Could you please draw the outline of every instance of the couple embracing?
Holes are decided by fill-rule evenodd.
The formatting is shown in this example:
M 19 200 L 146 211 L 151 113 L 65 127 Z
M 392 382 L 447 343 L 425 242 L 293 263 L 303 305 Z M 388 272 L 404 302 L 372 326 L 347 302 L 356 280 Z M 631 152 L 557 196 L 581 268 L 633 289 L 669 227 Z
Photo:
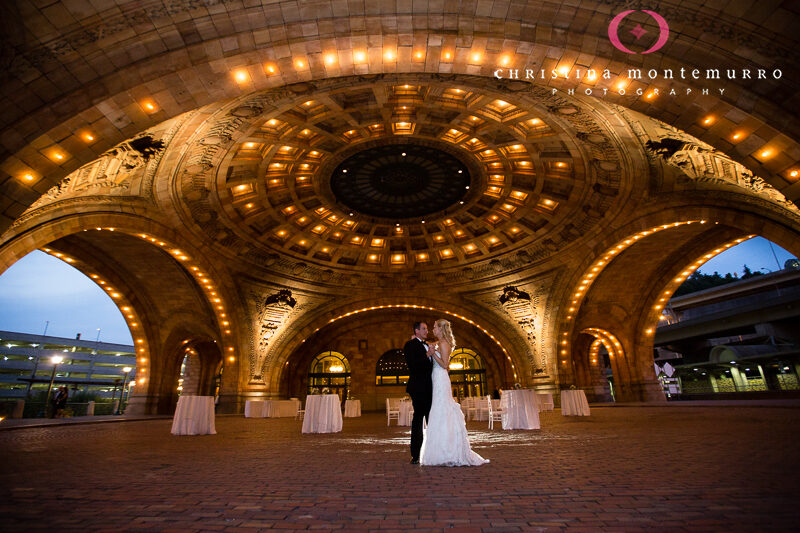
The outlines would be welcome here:
M 426 340 L 428 333 L 427 323 L 414 322 L 414 337 L 405 344 L 404 351 L 410 374 L 407 389 L 411 397 L 414 411 L 411 428 L 411 464 L 451 466 L 476 466 L 489 462 L 470 449 L 464 417 L 460 407 L 453 399 L 448 371 L 450 355 L 455 346 L 455 340 L 448 320 L 439 319 L 434 323 L 433 332 L 437 343 L 429 345 Z M 423 418 L 427 419 L 427 428 L 423 430 Z

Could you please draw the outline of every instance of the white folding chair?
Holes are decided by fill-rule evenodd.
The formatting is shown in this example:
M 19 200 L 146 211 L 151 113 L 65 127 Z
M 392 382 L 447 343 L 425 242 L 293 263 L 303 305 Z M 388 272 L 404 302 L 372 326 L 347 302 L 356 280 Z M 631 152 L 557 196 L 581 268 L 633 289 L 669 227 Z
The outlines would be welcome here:
M 468 420 L 474 420 L 477 415 L 476 399 L 472 397 L 465 398 L 467 415 L 466 418 Z
M 391 402 L 395 399 L 386 398 L 387 426 L 389 426 L 392 418 L 396 419 L 399 425 L 399 416 L 400 414 L 399 405 L 397 405 L 397 402 Z
M 303 420 L 305 411 L 302 407 L 302 403 L 297 398 L 297 405 L 298 407 L 296 411 L 295 419 L 299 420 Z
M 489 429 L 493 429 L 493 423 L 495 420 L 500 421 L 502 428 L 502 417 L 505 412 L 502 400 L 489 400 Z
M 491 411 L 490 407 L 491 401 L 491 397 L 487 395 L 488 396 L 483 397 L 479 397 L 475 399 L 475 407 L 476 411 L 475 418 L 477 420 L 485 420 L 484 415 L 488 419 Z

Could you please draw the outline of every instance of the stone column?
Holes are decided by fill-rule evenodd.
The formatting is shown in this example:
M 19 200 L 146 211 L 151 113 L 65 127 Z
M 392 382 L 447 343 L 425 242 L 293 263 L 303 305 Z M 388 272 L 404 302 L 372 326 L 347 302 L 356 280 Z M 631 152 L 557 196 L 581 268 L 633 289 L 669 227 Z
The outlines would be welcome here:
M 765 388 L 767 391 L 771 390 L 767 379 L 763 370 L 762 364 L 758 364 L 757 367 L 759 371 L 759 373 L 763 381 Z
M 734 385 L 737 392 L 742 391 L 747 391 L 747 384 L 745 379 L 744 381 L 741 373 L 738 368 L 739 367 L 731 366 L 731 374 Z
M 719 392 L 719 388 L 716 379 L 711 371 L 709 371 L 709 380 L 711 384 L 713 392 Z

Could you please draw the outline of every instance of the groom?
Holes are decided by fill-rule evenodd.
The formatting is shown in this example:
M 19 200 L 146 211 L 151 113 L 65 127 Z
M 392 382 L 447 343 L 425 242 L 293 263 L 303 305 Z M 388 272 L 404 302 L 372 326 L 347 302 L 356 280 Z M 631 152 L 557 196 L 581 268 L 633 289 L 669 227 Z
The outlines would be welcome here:
M 414 411 L 411 426 L 411 464 L 418 464 L 423 438 L 423 418 L 427 418 L 431 407 L 432 397 L 432 361 L 429 355 L 429 347 L 425 340 L 429 331 L 425 322 L 415 322 L 413 327 L 414 331 L 414 337 L 406 343 L 403 349 L 409 371 L 409 378 L 406 390 L 411 397 Z

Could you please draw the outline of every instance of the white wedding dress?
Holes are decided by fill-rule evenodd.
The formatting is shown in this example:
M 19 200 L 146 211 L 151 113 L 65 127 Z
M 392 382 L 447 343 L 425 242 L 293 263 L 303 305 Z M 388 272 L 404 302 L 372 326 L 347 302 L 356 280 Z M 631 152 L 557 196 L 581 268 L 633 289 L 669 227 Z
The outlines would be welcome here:
M 427 428 L 423 432 L 424 438 L 421 450 L 420 463 L 424 465 L 455 466 L 475 466 L 490 462 L 472 451 L 468 440 L 464 416 L 459 405 L 452 398 L 451 385 L 448 372 L 434 360 L 432 375 L 432 403 L 428 418 Z

